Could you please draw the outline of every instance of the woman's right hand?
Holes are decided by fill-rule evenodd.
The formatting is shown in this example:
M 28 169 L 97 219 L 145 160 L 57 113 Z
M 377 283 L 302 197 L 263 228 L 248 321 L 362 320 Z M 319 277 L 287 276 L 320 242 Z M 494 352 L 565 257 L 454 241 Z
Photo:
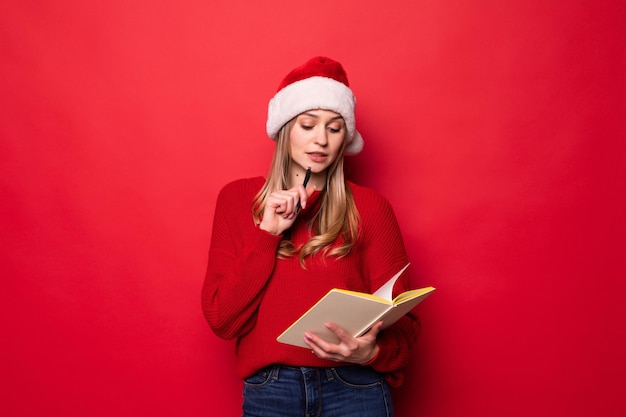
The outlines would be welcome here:
M 305 208 L 308 198 L 314 191 L 316 187 L 311 187 L 305 188 L 302 184 L 287 190 L 281 190 L 272 192 L 266 201 L 261 223 L 258 225 L 261 229 L 278 236 L 291 227 L 297 217 L 298 211 L 297 206 L 300 199 L 301 208 Z

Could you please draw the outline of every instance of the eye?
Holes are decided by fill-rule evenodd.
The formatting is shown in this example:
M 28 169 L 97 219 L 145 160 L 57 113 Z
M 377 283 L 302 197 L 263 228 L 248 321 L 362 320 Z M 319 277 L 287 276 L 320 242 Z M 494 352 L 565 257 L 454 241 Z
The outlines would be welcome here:
M 304 130 L 308 131 L 313 129 L 314 127 L 315 126 L 302 124 L 299 126 Z
M 341 126 L 337 127 L 333 126 L 329 126 L 328 129 L 331 133 L 336 134 L 341 132 L 342 131 L 342 127 Z

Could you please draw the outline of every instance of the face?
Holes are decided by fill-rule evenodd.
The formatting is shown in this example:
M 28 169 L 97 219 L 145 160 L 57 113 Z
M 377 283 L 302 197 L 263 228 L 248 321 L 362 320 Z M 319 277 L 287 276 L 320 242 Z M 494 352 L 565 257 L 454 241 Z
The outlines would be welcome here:
M 290 132 L 290 147 L 291 157 L 297 169 L 305 170 L 310 166 L 313 174 L 323 173 L 339 156 L 340 150 L 346 134 L 346 127 L 343 118 L 337 113 L 326 110 L 310 110 L 297 116 Z

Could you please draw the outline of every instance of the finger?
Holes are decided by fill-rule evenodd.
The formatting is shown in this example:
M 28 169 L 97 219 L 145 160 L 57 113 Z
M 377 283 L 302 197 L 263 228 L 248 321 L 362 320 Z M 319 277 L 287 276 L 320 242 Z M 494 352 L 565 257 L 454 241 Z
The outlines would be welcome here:
M 353 349 L 357 347 L 358 343 L 354 337 L 349 334 L 342 328 L 331 322 L 325 323 L 325 327 L 332 331 L 340 339 L 340 343 L 344 343 L 349 349 Z
M 373 325 L 363 336 L 368 336 L 374 339 L 376 338 L 382 327 L 383 323 L 382 321 L 379 321 Z
M 304 340 L 318 357 L 323 358 L 321 359 L 337 360 L 337 350 L 340 345 L 331 344 L 327 342 L 323 339 L 312 333 L 306 332 L 304 336 Z
M 314 185 L 305 188 L 305 187 L 301 185 L 297 187 L 297 189 L 298 194 L 301 208 L 306 208 L 307 202 L 309 197 L 312 195 L 316 188 Z
M 304 340 L 313 350 L 317 352 L 321 351 L 325 351 L 324 346 L 321 346 L 327 343 L 323 341 L 324 340 L 312 333 L 306 332 L 304 334 Z
M 308 345 L 311 350 L 311 352 L 315 355 L 320 358 L 325 359 L 326 353 L 315 341 L 311 334 L 307 333 L 305 333 L 304 338 L 304 342 Z
M 283 192 L 283 195 L 287 205 L 285 213 L 289 219 L 293 217 L 293 216 L 297 214 L 297 203 L 299 199 L 299 193 L 297 189 L 296 190 L 292 189 L 293 190 L 287 190 Z
M 295 199 L 298 195 L 294 192 L 284 191 L 279 191 L 277 192 L 273 192 L 268 199 L 268 203 L 273 207 L 276 213 L 281 214 L 285 217 L 289 216 L 293 213 L 295 205 Z
M 272 196 L 270 196 L 267 201 L 266 206 L 276 213 L 283 213 L 286 207 L 285 201 Z

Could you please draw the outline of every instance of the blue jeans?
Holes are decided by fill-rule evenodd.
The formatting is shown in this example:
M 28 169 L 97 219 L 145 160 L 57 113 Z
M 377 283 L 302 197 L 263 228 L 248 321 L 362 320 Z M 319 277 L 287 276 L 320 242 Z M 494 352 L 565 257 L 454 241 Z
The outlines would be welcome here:
M 243 403 L 243 417 L 393 417 L 394 414 L 389 386 L 382 376 L 370 367 L 350 366 L 331 368 L 290 367 L 279 365 L 273 365 L 244 380 Z

